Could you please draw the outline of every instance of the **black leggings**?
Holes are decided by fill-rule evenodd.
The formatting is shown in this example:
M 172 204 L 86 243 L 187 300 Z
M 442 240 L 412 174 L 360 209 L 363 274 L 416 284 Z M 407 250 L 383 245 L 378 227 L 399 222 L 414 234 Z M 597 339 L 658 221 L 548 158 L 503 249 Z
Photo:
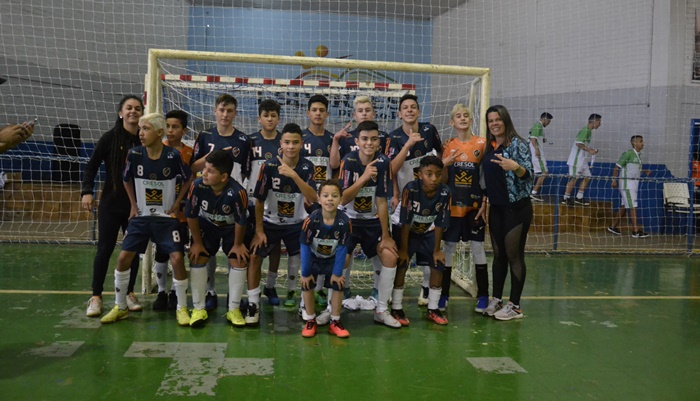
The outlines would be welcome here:
M 101 296 L 104 289 L 104 284 L 109 266 L 109 262 L 115 247 L 118 236 L 119 230 L 125 231 L 128 223 L 129 211 L 123 212 L 114 210 L 108 206 L 101 203 L 98 207 L 98 237 L 97 250 L 93 264 L 93 275 L 92 286 L 93 296 Z M 133 292 L 138 275 L 139 257 L 135 257 L 131 266 L 128 293 Z
M 526 276 L 526 267 L 524 257 L 524 253 L 527 236 L 533 215 L 532 205 L 528 199 L 522 204 L 517 204 L 518 207 L 491 205 L 489 213 L 489 226 L 492 246 L 494 251 L 493 274 L 493 296 L 497 298 L 503 298 L 503 290 L 509 266 L 511 274 L 511 293 L 509 299 L 514 305 L 519 305 Z

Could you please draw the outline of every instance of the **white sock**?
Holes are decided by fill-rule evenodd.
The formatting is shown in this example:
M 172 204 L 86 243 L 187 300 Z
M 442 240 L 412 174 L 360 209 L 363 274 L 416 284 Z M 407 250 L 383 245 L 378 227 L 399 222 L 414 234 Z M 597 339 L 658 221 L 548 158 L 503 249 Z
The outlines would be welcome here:
M 340 320 L 340 316 L 336 316 L 331 314 L 331 316 L 330 316 L 332 321 L 338 321 Z
M 345 278 L 345 288 L 350 288 L 351 284 L 351 272 L 353 265 L 354 261 L 354 257 L 351 257 L 347 267 L 345 268 L 344 269 L 343 274 Z
M 317 292 L 323 289 L 325 287 L 323 287 L 325 279 L 325 274 L 320 274 L 317 276 L 316 285 L 314 291 Z
M 130 275 L 130 270 L 123 271 L 123 272 L 115 270 L 114 274 L 115 292 L 115 302 L 119 309 L 126 309 L 127 305 L 126 300 Z
M 158 292 L 163 292 L 167 291 L 167 280 L 168 262 L 155 262 L 153 269 L 156 275 L 156 280 L 158 288 Z
M 377 301 L 376 312 L 382 312 L 388 309 L 388 300 L 391 294 L 393 287 L 396 274 L 396 268 L 391 268 L 382 266 L 381 271 L 378 282 L 378 297 Z
M 273 272 L 268 270 L 266 277 L 266 282 L 265 287 L 268 288 L 274 288 L 277 280 L 278 274 L 277 272 Z
M 429 299 L 428 305 L 428 309 L 438 309 L 438 303 L 442 292 L 442 288 L 438 287 L 439 288 L 430 288 L 429 291 L 428 299 Z
M 420 285 L 423 287 L 429 287 L 431 270 L 430 266 L 424 265 L 426 266 L 419 266 L 419 267 L 423 272 L 422 284 Z
M 215 276 L 216 266 L 217 268 L 216 254 L 210 256 L 207 266 L 207 277 L 206 288 L 207 292 L 213 295 L 216 294 L 216 289 L 215 284 L 216 280 Z
M 296 283 L 301 262 L 301 258 L 300 253 L 296 255 L 288 257 L 288 287 L 289 291 L 296 290 Z
M 205 309 L 205 301 L 207 277 L 207 269 L 205 265 L 191 265 L 190 268 L 191 292 L 193 305 L 194 309 Z
M 382 265 L 378 255 L 377 255 L 370 259 L 370 260 L 373 270 L 373 288 L 378 290 L 379 286 L 379 278 L 382 267 Z
M 394 288 L 392 292 L 392 309 L 402 309 L 402 302 L 404 290 L 403 288 Z
M 230 267 L 228 279 L 229 293 L 229 299 L 228 310 L 233 310 L 240 307 L 240 300 L 243 294 L 245 284 L 247 276 L 247 272 L 245 268 L 238 268 Z M 258 299 L 259 297 L 260 290 L 258 286 Z M 259 300 L 255 303 L 259 303 Z
M 186 292 L 188 285 L 188 279 L 180 280 L 173 278 L 173 287 L 176 293 L 178 304 L 178 310 L 182 307 L 187 307 L 187 297 Z
M 248 299 L 249 303 L 259 305 L 260 301 L 260 295 L 261 291 L 259 286 L 255 288 L 247 290 Z
M 578 191 L 576 195 L 577 200 L 578 199 L 582 199 L 584 196 L 584 192 L 580 191 Z

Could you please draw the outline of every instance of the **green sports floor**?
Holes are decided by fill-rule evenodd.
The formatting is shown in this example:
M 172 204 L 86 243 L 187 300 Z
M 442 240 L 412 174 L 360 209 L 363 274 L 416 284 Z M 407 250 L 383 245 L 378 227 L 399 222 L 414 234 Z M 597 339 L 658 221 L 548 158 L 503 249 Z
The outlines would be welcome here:
M 342 320 L 351 333 L 349 340 L 330 337 L 322 327 L 315 339 L 301 338 L 302 323 L 294 310 L 263 305 L 260 327 L 236 329 L 226 323 L 222 306 L 203 329 L 178 328 L 173 313 L 157 313 L 150 310 L 154 295 L 140 296 L 147 309 L 115 324 L 101 327 L 98 320 L 84 317 L 90 283 L 94 247 L 0 244 L 0 300 L 5 307 L 0 315 L 0 400 L 480 400 L 700 400 L 700 264 L 696 257 L 528 255 L 528 275 L 522 306 L 526 318 L 505 323 L 474 314 L 474 299 L 455 290 L 447 312 L 450 323 L 442 328 L 425 320 L 425 309 L 417 307 L 413 288 L 405 306 L 411 325 L 398 331 L 373 324 L 371 311 L 343 312 Z M 112 304 L 113 294 L 106 292 L 106 307 Z M 218 284 L 226 286 L 225 276 L 219 277 Z M 110 272 L 106 285 L 113 288 Z

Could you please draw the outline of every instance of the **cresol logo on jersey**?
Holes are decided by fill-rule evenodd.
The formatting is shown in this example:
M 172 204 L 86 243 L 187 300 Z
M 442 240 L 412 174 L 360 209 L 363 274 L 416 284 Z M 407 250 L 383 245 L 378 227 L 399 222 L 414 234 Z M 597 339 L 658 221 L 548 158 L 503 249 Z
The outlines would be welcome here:
M 454 165 L 455 167 L 470 168 L 472 169 L 476 167 L 474 163 L 472 162 L 455 162 Z
M 275 192 L 273 193 L 275 198 L 281 200 L 295 200 L 296 198 L 299 194 L 293 193 L 285 193 Z
M 165 186 L 165 184 L 163 181 L 145 180 L 143 181 L 143 185 L 150 187 L 161 187 L 161 188 Z

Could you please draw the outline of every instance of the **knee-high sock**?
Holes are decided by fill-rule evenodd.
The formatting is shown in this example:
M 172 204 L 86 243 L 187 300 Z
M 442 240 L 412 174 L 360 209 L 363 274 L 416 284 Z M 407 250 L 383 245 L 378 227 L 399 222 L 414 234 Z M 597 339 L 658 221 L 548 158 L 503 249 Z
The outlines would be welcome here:
M 442 289 L 438 287 L 437 288 L 431 287 L 429 290 L 428 300 L 429 299 L 428 305 L 428 309 L 438 309 L 438 304 L 442 291 Z
M 153 269 L 156 275 L 156 280 L 158 288 L 158 292 L 162 292 L 167 291 L 167 280 L 168 262 L 155 262 Z
M 376 310 L 378 312 L 382 312 L 388 309 L 388 300 L 391 295 L 392 291 L 397 268 L 395 267 L 391 268 L 382 266 L 381 271 L 378 282 L 378 295 Z
M 216 292 L 216 280 L 215 275 L 217 264 L 216 258 L 216 254 L 211 255 L 207 264 L 207 276 L 206 289 L 208 293 L 215 294 Z
M 278 272 L 273 272 L 268 270 L 267 273 L 266 278 L 266 282 L 265 287 L 270 289 L 275 287 L 276 281 L 278 276 Z
M 353 265 L 354 261 L 354 257 L 352 255 L 351 257 L 347 267 L 345 268 L 343 272 L 345 279 L 345 288 L 350 288 L 351 286 L 351 272 Z
M 404 290 L 403 288 L 394 288 L 392 292 L 392 309 L 402 309 L 402 302 L 403 298 Z
M 127 307 L 126 298 L 128 294 L 127 288 L 128 286 L 130 274 L 130 270 L 124 271 L 123 272 L 115 270 L 114 274 L 115 292 L 115 302 L 117 306 L 121 309 L 126 309 Z
M 228 282 L 229 290 L 229 297 L 228 310 L 233 310 L 240 307 L 240 300 L 243 294 L 244 288 L 246 281 L 247 276 L 247 272 L 245 268 L 240 268 L 230 267 L 229 270 Z M 259 292 L 259 286 L 258 289 Z
M 420 266 L 419 264 L 419 268 L 421 268 L 423 272 L 422 287 L 426 288 L 429 287 L 430 278 L 431 270 L 430 266 L 426 265 L 424 266 Z
M 373 288 L 378 290 L 379 282 L 379 278 L 382 268 L 381 260 L 380 259 L 378 255 L 376 255 L 370 259 L 371 264 L 373 269 Z
M 288 258 L 288 288 L 290 291 L 296 289 L 296 283 L 298 275 L 299 270 L 301 265 L 301 256 L 299 253 L 298 255 L 290 256 Z
M 206 265 L 202 264 L 197 265 L 191 265 L 190 268 L 191 292 L 193 305 L 194 309 L 205 309 L 205 301 L 207 278 L 207 270 Z
M 182 307 L 187 307 L 187 297 L 186 292 L 188 285 L 188 279 L 180 280 L 173 278 L 173 287 L 176 293 L 178 304 L 178 309 Z

